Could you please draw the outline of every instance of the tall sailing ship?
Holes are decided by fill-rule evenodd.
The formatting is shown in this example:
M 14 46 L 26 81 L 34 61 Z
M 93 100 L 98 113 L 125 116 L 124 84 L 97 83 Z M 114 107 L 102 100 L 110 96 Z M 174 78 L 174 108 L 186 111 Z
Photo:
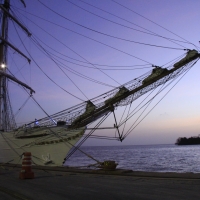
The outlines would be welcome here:
M 23 82 L 17 79 L 13 74 L 9 74 L 7 70 L 7 47 L 12 49 L 29 62 L 31 62 L 31 59 L 23 53 L 16 47 L 8 41 L 8 20 L 12 20 L 18 26 L 19 26 L 30 38 L 31 34 L 26 27 L 21 24 L 21 22 L 10 13 L 10 0 L 6 0 L 0 5 L 1 11 L 1 27 L 0 60 L 1 65 L 0 74 L 0 145 L 0 163 L 19 163 L 21 159 L 24 152 L 31 152 L 33 156 L 32 160 L 34 164 L 39 165 L 46 165 L 55 166 L 62 165 L 67 154 L 70 150 L 84 134 L 85 128 L 86 127 L 82 127 L 74 129 L 68 129 L 66 122 L 53 120 L 50 115 L 46 121 L 50 121 L 49 125 L 40 125 L 38 124 L 40 120 L 36 120 L 32 123 L 22 125 L 21 127 L 17 127 L 16 124 L 9 97 L 8 88 L 8 81 L 10 80 L 20 85 L 32 96 L 35 91 L 29 86 Z M 25 1 L 20 2 L 25 6 Z
M 31 55 L 27 55 L 9 41 L 8 34 L 8 20 L 10 20 L 23 30 L 31 38 L 31 33 L 10 11 L 10 0 L 3 0 L 0 6 L 1 10 L 1 32 L 0 55 L 0 62 L 1 66 L 0 73 L 0 155 L 0 163 L 19 163 L 24 152 L 32 152 L 32 160 L 35 165 L 60 166 L 65 162 L 66 154 L 70 155 L 81 146 L 80 145 L 98 129 L 107 129 L 99 126 L 112 112 L 115 123 L 112 128 L 116 130 L 115 140 L 123 141 L 126 135 L 120 132 L 119 128 L 127 123 L 130 117 L 118 123 L 116 119 L 115 112 L 116 108 L 120 106 L 125 106 L 130 104 L 143 95 L 154 89 L 183 75 L 196 63 L 200 56 L 198 50 L 187 50 L 186 54 L 172 64 L 164 68 L 159 66 L 154 65 L 152 70 L 138 77 L 105 93 L 64 110 L 50 115 L 41 108 L 47 116 L 40 119 L 35 119 L 18 127 L 15 121 L 9 96 L 8 87 L 8 82 L 11 81 L 16 83 L 26 91 L 29 97 L 39 105 L 34 96 L 34 89 L 14 76 L 7 68 L 7 50 L 9 48 L 31 63 Z M 88 128 L 93 122 L 97 122 L 92 128 Z M 22 5 L 26 6 L 25 1 L 20 0 Z M 85 135 L 86 130 L 90 132 Z

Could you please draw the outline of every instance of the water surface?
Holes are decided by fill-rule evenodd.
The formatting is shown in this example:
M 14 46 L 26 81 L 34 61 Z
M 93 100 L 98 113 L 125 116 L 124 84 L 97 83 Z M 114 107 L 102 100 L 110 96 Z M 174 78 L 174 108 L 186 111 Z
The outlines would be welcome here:
M 101 162 L 105 160 L 115 160 L 118 164 L 118 168 L 131 169 L 135 171 L 163 172 L 192 172 L 196 173 L 200 172 L 200 145 L 177 146 L 175 145 L 135 145 L 131 146 L 95 146 L 87 147 L 85 146 L 80 148 L 85 152 Z M 96 162 L 90 158 L 89 158 L 79 151 L 76 151 L 67 161 L 64 165 L 73 166 L 81 166 L 85 167 Z

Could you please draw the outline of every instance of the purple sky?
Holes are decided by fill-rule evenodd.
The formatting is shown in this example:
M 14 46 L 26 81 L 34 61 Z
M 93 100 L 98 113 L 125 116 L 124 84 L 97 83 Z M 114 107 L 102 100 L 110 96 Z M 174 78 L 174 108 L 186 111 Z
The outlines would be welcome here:
M 52 114 L 82 102 L 69 95 L 54 84 L 41 72 L 37 65 L 52 79 L 66 90 L 86 101 L 85 96 L 73 85 L 72 80 L 89 99 L 113 89 L 83 79 L 64 69 L 67 76 L 34 44 L 33 40 L 39 42 L 46 50 L 59 56 L 58 61 L 84 75 L 116 87 L 129 81 L 151 70 L 151 64 L 162 66 L 185 53 L 184 48 L 195 49 L 194 44 L 199 47 L 200 34 L 199 15 L 200 0 L 170 0 L 166 1 L 154 0 L 115 0 L 126 7 L 123 7 L 111 0 L 69 0 L 78 6 L 76 6 L 65 0 L 39 0 L 51 9 L 49 9 L 36 0 L 26 1 L 26 9 L 17 1 L 11 1 L 12 9 L 28 28 L 32 34 L 32 38 L 28 38 L 19 28 L 14 28 L 10 22 L 9 39 L 13 43 L 27 55 L 24 44 L 32 56 L 30 66 L 26 60 L 9 49 L 10 60 L 8 67 L 19 79 L 29 84 L 37 92 L 34 96 L 48 114 Z M 200 126 L 200 78 L 199 61 L 170 92 L 130 134 L 121 144 L 172 144 L 180 136 L 195 136 L 199 134 Z M 22 111 L 17 116 L 17 123 L 24 123 L 46 116 L 33 101 L 29 100 Z M 14 113 L 19 109 L 27 97 L 24 91 L 11 84 L 10 90 Z M 99 70 L 75 65 L 69 62 L 73 62 L 90 67 L 94 66 L 76 61 L 71 59 L 103 65 L 119 66 L 123 70 Z M 131 41 L 181 49 L 158 48 L 125 41 L 106 36 L 98 32 Z M 90 140 L 85 144 L 94 145 L 115 145 L 120 143 L 102 140 Z M 170 88 L 168 88 L 149 106 L 149 111 Z M 114 135 L 115 131 L 104 130 L 97 133 L 101 135 Z M 133 65 L 145 65 L 143 69 L 124 70 Z M 181 41 L 174 43 L 164 38 L 152 36 L 154 34 Z M 117 109 L 117 118 L 119 121 L 124 107 Z M 104 125 L 112 126 L 114 122 L 111 116 Z M 131 109 L 137 106 L 143 98 L 133 102 Z M 137 114 L 127 124 L 127 129 L 137 118 Z M 17 39 L 18 32 L 22 40 Z M 101 69 L 109 68 L 101 65 Z M 111 15 L 101 10 L 113 13 Z M 147 32 L 152 34 L 146 34 L 141 32 Z M 62 55 L 72 57 L 67 58 Z M 59 53 L 54 52 L 53 49 Z

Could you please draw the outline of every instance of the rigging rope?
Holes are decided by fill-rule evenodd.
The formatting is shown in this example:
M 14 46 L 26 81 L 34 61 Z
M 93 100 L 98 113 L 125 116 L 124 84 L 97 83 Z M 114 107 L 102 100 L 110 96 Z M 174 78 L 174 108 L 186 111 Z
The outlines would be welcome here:
M 93 65 L 96 69 L 97 67 L 96 66 L 83 57 L 79 54 L 73 50 L 68 46 L 63 43 L 52 35 L 37 25 L 37 26 L 47 33 L 49 35 L 55 39 L 55 40 L 59 42 L 71 51 L 86 61 L 88 62 L 86 63 Z M 118 84 L 120 85 L 120 83 L 119 83 L 114 79 L 100 69 L 98 70 L 100 71 L 105 75 L 114 81 Z
M 129 131 L 124 135 L 123 139 L 129 135 L 133 129 L 135 129 L 147 115 L 161 102 L 164 98 L 180 81 L 188 72 L 192 67 L 193 66 L 194 66 L 199 59 L 193 63 L 190 67 L 191 68 L 186 69 L 186 71 L 181 77 L 172 87 L 171 89 L 170 87 L 170 91 L 169 89 L 166 94 L 156 103 L 157 104 L 152 107 L 154 108 L 151 108 L 149 112 L 134 126 L 131 130 L 129 128 Z M 169 85 L 174 81 L 176 80 L 174 78 L 167 86 Z M 156 96 L 152 97 L 155 98 L 155 97 Z M 178 78 L 177 76 L 176 78 Z
M 80 147 L 92 134 L 96 129 L 98 127 L 104 122 L 102 121 L 106 121 L 105 120 L 110 114 L 109 112 L 108 114 L 103 116 L 101 120 L 98 122 L 94 128 L 94 129 L 91 130 L 86 136 L 86 137 L 81 140 L 76 147 L 77 147 L 77 148 L 74 149 L 67 155 L 66 160 L 70 158 L 68 157 L 72 157 L 70 156 L 75 153 L 77 149 L 78 148 L 80 148 Z
M 90 64 L 92 65 L 92 63 L 91 63 L 86 59 L 82 56 L 67 46 L 62 43 L 63 45 L 69 49 L 74 53 L 86 61 Z M 50 10 L 63 18 L 67 18 L 62 15 L 54 11 L 49 7 L 47 6 L 39 0 L 38 0 L 42 5 Z M 105 75 L 111 79 L 119 85 L 121 84 L 118 82 L 110 76 L 104 72 L 99 69 L 99 71 L 100 71 Z M 51 35 L 54 39 L 60 42 L 59 40 Z M 95 65 L 92 66 L 97 67 Z
M 183 54 L 180 56 L 179 56 L 176 58 L 162 65 L 161 67 L 165 66 L 172 62 L 179 60 L 185 55 L 187 55 L 185 53 Z
M 17 33 L 20 40 L 23 46 L 31 59 L 42 72 L 46 77 L 50 80 L 61 89 L 72 96 L 82 101 L 84 101 L 84 100 L 80 98 L 69 92 L 59 85 L 48 76 L 37 63 L 29 52 L 21 39 L 21 38 L 17 30 L 16 29 L 15 25 L 14 25 L 16 32 Z
M 60 63 L 65 66 L 60 66 L 66 68 L 64 69 L 68 68 L 68 72 L 69 71 L 74 74 L 89 81 L 91 81 L 98 84 L 104 85 L 110 87 L 115 88 L 115 86 L 110 85 L 96 80 L 82 74 L 76 71 L 71 68 L 60 62 Z M 38 43 L 36 39 L 34 39 L 33 42 L 37 45 L 39 42 Z M 46 51 L 50 53 L 50 52 L 46 50 Z M 43 42 L 40 40 L 39 40 L 39 41 Z M 45 42 L 44 44 L 46 45 Z
M 143 106 L 142 106 L 143 108 L 146 104 L 146 106 L 142 112 L 138 117 L 133 124 L 129 129 L 125 135 L 124 137 L 126 137 L 127 133 L 129 132 L 131 128 L 139 119 L 149 106 L 157 95 L 163 90 L 162 88 L 164 87 L 165 83 L 164 83 L 157 93 L 157 94 L 154 95 L 153 98 L 152 98 Z M 126 122 L 129 120 L 127 119 L 124 121 Z M 138 109 L 137 113 L 139 111 Z
M 49 57 L 56 65 L 65 75 L 66 77 L 67 75 L 67 77 L 73 84 L 85 97 L 85 98 L 89 100 L 88 98 L 83 92 L 77 85 L 78 84 L 74 84 L 76 83 L 62 70 L 64 69 L 61 69 L 61 68 L 58 64 L 52 57 L 53 56 L 50 56 L 48 52 L 39 44 L 37 42 L 38 47 L 39 45 L 41 49 L 42 47 L 42 49 Z
M 143 61 L 147 63 L 151 64 L 153 64 L 137 57 L 122 51 L 118 49 L 108 45 L 104 43 L 98 41 L 94 39 L 90 38 L 90 39 L 91 39 L 97 42 L 105 45 L 116 50 L 131 56 Z M 53 10 L 49 7 L 43 3 L 39 0 L 38 0 L 42 5 L 54 13 L 63 18 L 74 23 L 76 22 L 74 22 L 71 20 L 62 15 L 57 12 Z M 84 36 L 83 34 L 79 34 L 81 35 L 88 38 L 90 37 Z M 77 33 L 77 32 L 70 30 L 71 31 L 75 33 Z M 84 26 L 79 24 L 80 26 L 84 27 Z M 79 23 L 76 23 L 77 24 Z
M 80 66 L 86 68 L 98 69 L 105 70 L 135 70 L 139 69 L 152 68 L 152 64 L 150 67 L 150 64 L 141 65 L 124 66 L 114 66 L 102 65 L 94 64 L 93 62 L 93 65 L 103 66 L 108 67 L 110 67 L 110 69 L 101 68 L 97 67 L 99 68 L 96 67 L 88 66 L 76 63 L 70 61 L 60 57 L 56 55 L 51 52 L 46 50 L 49 54 L 53 54 L 51 55 L 53 56 L 55 60 L 60 61 L 54 57 L 56 57 L 62 60 L 72 64 Z M 142 67 L 140 67 L 136 68 L 136 66 L 144 66 Z M 123 69 L 117 69 L 121 67 Z M 115 67 L 116 67 L 116 69 L 112 69 Z M 148 65 L 148 67 L 144 67 L 145 66 L 147 66 Z M 127 68 L 129 69 L 126 69 Z
M 178 50 L 184 50 L 180 48 L 170 47 L 156 45 L 145 43 L 135 41 L 131 40 L 126 40 L 128 39 L 121 38 L 104 33 L 101 32 L 87 27 L 73 21 L 54 11 L 50 8 L 43 4 L 43 5 L 49 9 L 53 12 L 60 16 L 77 25 L 87 29 L 91 31 L 95 32 L 99 34 L 104 35 L 108 37 L 114 38 L 120 40 L 122 40 L 128 42 L 135 43 L 148 46 L 163 48 Z M 99 41 L 95 39 L 91 38 L 87 36 L 72 30 L 62 26 L 49 21 L 42 18 L 40 18 L 46 21 L 62 28 L 74 33 L 82 36 L 89 39 L 104 45 L 108 47 L 112 48 L 123 53 L 125 53 L 129 55 L 147 63 L 151 64 L 153 64 L 145 60 L 140 58 L 127 53 L 120 50 L 116 48 Z
M 165 28 L 157 23 L 155 23 L 155 22 L 151 20 L 146 17 L 145 17 L 137 12 L 125 6 L 120 3 L 115 1 L 116 0 L 110 0 L 117 4 L 132 12 L 145 19 L 160 27 L 169 32 L 186 41 L 190 44 L 194 45 L 195 47 L 197 46 L 192 43 L 188 41 L 180 36 Z
M 14 116 L 16 117 L 24 106 L 25 106 L 28 101 L 32 95 L 29 95 L 29 96 L 18 110 Z
M 155 45 L 139 42 L 128 40 L 114 36 L 109 35 L 105 33 L 100 32 L 82 25 L 71 20 L 70 21 L 72 22 L 87 29 L 91 31 L 93 31 L 97 33 L 105 35 L 109 37 L 111 37 L 117 39 L 126 41 L 140 44 L 144 45 L 157 47 L 164 48 L 179 50 L 183 50 L 179 48 L 167 47 L 163 46 Z M 68 0 L 65 0 L 72 4 L 81 9 L 91 14 L 101 18 L 105 20 L 113 23 L 124 27 L 127 28 L 133 29 L 133 30 L 141 32 L 147 34 L 155 36 L 155 35 L 158 36 L 160 35 L 152 34 L 148 33 L 140 30 L 134 29 L 118 23 L 110 20 L 106 18 L 100 16 L 87 10 Z M 180 46 L 184 47 L 181 45 L 180 45 Z
M 179 42 L 186 43 L 190 43 L 188 42 L 183 41 L 170 38 L 159 35 L 143 27 L 128 20 L 118 16 L 114 14 L 104 10 L 91 4 L 86 2 L 82 0 L 79 0 L 79 1 L 88 5 L 104 12 L 117 18 L 129 23 L 134 25 L 147 31 L 149 32 L 140 31 L 142 30 L 134 29 L 134 30 L 147 34 L 149 34 L 155 36 L 160 37 L 164 39 L 166 39 L 172 42 L 174 41 Z M 95 15 L 97 14 L 91 13 Z M 89 11 L 87 10 L 86 10 L 87 12 Z M 65 0 L 67 1 L 69 0 Z M 100 15 L 99 17 L 101 17 Z M 130 26 L 129 28 L 131 28 Z

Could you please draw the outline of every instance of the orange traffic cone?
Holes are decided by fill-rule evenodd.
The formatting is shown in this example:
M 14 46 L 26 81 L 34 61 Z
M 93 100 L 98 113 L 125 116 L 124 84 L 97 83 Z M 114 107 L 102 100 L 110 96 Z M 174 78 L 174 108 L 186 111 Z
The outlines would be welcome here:
M 32 166 L 31 156 L 31 152 L 25 152 L 23 155 L 24 157 L 22 161 L 22 168 L 20 173 L 19 176 L 20 179 L 33 179 L 34 177 L 34 173 L 32 172 L 32 168 L 31 164 Z

